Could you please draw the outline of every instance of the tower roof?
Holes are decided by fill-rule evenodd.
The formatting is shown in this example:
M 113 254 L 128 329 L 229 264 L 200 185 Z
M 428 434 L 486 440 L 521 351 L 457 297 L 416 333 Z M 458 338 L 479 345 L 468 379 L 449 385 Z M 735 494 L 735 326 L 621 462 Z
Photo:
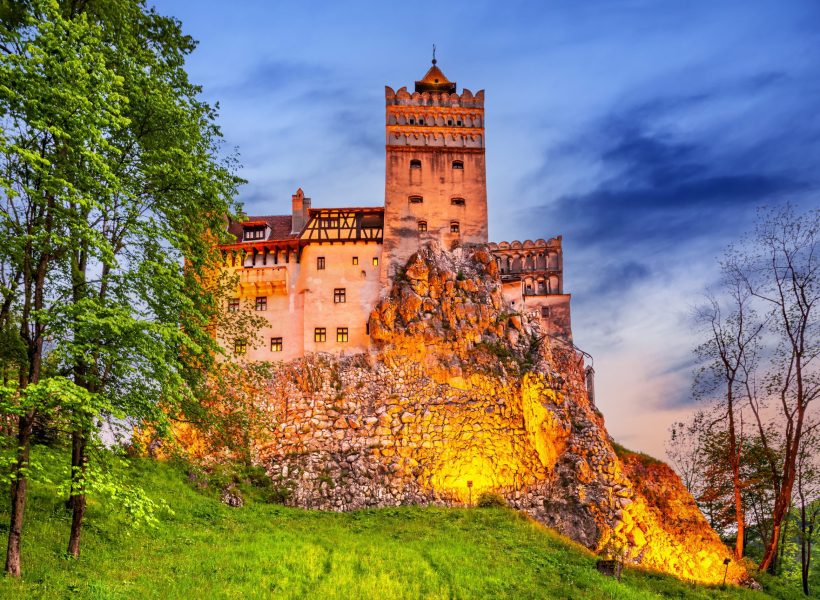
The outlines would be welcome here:
M 451 82 L 436 65 L 437 59 L 433 58 L 431 67 L 420 81 L 415 81 L 415 91 L 421 93 L 426 92 L 443 93 L 441 92 L 456 93 L 456 82 Z

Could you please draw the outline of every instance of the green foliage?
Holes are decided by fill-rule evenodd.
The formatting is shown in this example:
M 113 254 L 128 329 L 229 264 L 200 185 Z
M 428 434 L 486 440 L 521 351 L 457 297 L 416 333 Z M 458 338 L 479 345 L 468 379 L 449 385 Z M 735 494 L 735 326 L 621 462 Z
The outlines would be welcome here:
M 481 492 L 478 497 L 476 503 L 476 507 L 483 508 L 506 507 L 507 504 L 504 498 L 499 494 L 491 492 Z
M 596 556 L 511 511 L 405 507 L 338 513 L 300 510 L 251 501 L 239 509 L 222 505 L 214 495 L 187 484 L 184 467 L 138 459 L 128 461 L 128 480 L 143 488 L 147 496 L 156 502 L 164 500 L 175 512 L 157 512 L 158 528 L 130 529 L 127 517 L 94 500 L 90 501 L 84 552 L 77 561 L 64 558 L 64 533 L 70 517 L 51 484 L 33 483 L 27 517 L 30 534 L 25 547 L 31 558 L 22 581 L 0 578 L 0 597 L 57 599 L 68 598 L 194 598 L 209 597 L 369 599 L 396 598 L 547 598 L 651 600 L 659 597 L 698 600 L 762 600 L 772 598 L 795 600 L 803 597 L 793 583 L 779 578 L 761 577 L 768 593 L 698 586 L 655 573 L 626 568 L 621 583 L 595 572 Z M 35 457 L 43 464 L 66 463 L 57 454 L 46 456 L 36 447 Z M 8 511 L 6 498 L 0 498 L 0 511 Z

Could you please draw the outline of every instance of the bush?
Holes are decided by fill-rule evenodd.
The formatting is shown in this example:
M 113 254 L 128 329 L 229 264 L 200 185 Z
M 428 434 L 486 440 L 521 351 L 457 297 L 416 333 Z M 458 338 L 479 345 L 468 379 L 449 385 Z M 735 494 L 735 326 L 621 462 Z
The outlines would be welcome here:
M 500 494 L 492 492 L 483 492 L 478 496 L 477 503 L 477 507 L 483 508 L 506 507 L 507 502 Z

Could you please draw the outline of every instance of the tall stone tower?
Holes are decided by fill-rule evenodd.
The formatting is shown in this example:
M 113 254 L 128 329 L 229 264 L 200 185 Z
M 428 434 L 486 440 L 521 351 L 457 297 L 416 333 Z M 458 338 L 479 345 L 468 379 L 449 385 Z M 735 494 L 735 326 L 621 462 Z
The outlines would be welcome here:
M 450 81 L 437 66 L 434 57 L 432 66 L 421 80 L 415 82 L 415 91 L 411 94 L 404 86 L 397 91 L 386 86 L 386 169 L 384 241 L 381 270 L 383 283 L 394 274 L 420 246 L 429 241 L 435 240 L 448 249 L 464 244 L 488 242 L 484 120 L 484 90 L 474 94 L 465 88 L 459 96 L 455 82 Z

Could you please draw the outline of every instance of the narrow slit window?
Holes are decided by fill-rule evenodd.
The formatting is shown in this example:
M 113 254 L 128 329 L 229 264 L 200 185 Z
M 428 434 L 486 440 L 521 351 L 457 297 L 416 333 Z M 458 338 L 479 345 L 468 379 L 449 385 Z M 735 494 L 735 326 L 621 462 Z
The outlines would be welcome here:
M 266 295 L 261 297 L 256 297 L 255 306 L 256 311 L 267 311 L 267 299 Z
M 325 257 L 317 257 L 317 270 L 324 270 L 325 268 Z
M 271 337 L 271 352 L 282 352 L 283 346 L 283 337 Z
M 314 342 L 326 342 L 326 328 L 314 328 Z
M 427 222 L 425 221 L 419 221 L 418 224 L 418 231 L 421 232 L 427 232 Z
M 378 266 L 379 264 L 379 258 L 377 257 L 373 257 L 372 261 L 372 265 L 374 266 Z
M 357 256 L 353 256 L 355 257 L 352 257 L 352 265 L 357 265 L 359 264 L 359 260 Z
M 334 288 L 334 303 L 346 303 L 346 288 Z
M 462 170 L 464 169 L 464 165 L 463 161 L 459 160 L 454 160 L 452 163 L 452 167 L 453 169 Z
M 452 221 L 450 225 L 450 232 L 453 233 L 459 233 L 460 231 L 460 226 L 459 222 L 455 221 Z
M 341 327 L 337 328 L 337 332 L 336 339 L 337 342 L 348 342 L 348 338 L 349 336 L 347 327 Z

